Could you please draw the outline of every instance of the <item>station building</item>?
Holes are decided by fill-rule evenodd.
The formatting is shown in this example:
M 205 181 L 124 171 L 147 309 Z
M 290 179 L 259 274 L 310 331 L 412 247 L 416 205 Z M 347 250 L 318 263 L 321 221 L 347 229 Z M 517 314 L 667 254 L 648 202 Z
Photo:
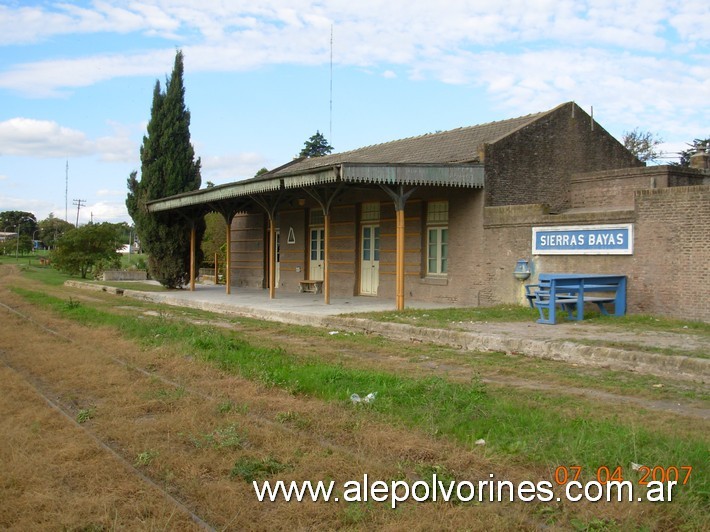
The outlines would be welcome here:
M 690 167 L 644 165 L 579 106 L 570 101 L 542 113 L 399 140 L 315 158 L 296 159 L 259 177 L 152 201 L 148 210 L 196 218 L 215 210 L 228 220 L 228 260 L 227 291 L 239 298 L 239 287 L 261 288 L 276 300 L 280 291 L 319 290 L 326 305 L 332 295 L 386 298 L 399 310 L 410 300 L 432 301 L 459 307 L 526 302 L 524 284 L 534 282 L 540 272 L 604 273 L 628 276 L 628 311 L 710 321 L 710 153 L 694 154 Z

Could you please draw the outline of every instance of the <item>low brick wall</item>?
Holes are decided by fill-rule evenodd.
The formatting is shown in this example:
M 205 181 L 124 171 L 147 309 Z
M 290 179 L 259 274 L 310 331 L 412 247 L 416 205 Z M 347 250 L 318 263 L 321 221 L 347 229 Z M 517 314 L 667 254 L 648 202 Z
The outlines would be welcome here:
M 142 281 L 147 279 L 147 274 L 146 270 L 109 270 L 103 272 L 102 281 Z
M 514 279 L 513 270 L 518 259 L 529 259 L 532 273 L 529 283 L 534 283 L 540 272 L 566 272 L 628 275 L 627 303 L 629 313 L 645 313 L 682 319 L 710 321 L 710 246 L 707 241 L 710 224 L 710 186 L 688 186 L 634 191 L 634 208 L 627 210 L 616 209 L 549 215 L 543 205 L 486 207 L 484 213 L 485 245 L 483 254 L 486 258 L 488 280 L 486 289 L 481 291 L 481 303 L 485 305 L 504 303 L 526 304 L 523 283 Z M 570 226 L 612 223 L 634 223 L 634 255 L 531 255 L 533 226 Z
M 670 187 L 689 186 L 699 186 L 708 183 L 708 175 L 696 169 L 683 167 L 669 166 L 649 166 L 651 167 L 631 168 L 574 174 L 570 180 L 571 208 L 592 208 L 597 210 L 605 208 L 633 208 L 636 190 L 655 189 L 662 189 Z

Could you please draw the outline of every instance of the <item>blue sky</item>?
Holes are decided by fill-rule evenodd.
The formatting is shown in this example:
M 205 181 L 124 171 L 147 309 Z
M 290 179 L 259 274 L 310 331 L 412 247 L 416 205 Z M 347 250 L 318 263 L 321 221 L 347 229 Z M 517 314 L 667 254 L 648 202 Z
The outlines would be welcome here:
M 203 165 L 202 180 L 220 184 L 252 177 L 261 167 L 273 168 L 291 160 L 316 130 L 323 132 L 337 152 L 420 134 L 514 117 L 549 109 L 568 100 L 576 101 L 616 138 L 635 128 L 657 134 L 671 157 L 694 139 L 710 137 L 710 4 L 704 0 L 667 1 L 557 0 L 496 1 L 448 0 L 444 3 L 427 0 L 240 0 L 0 1 L 0 210 L 26 210 L 43 219 L 50 213 L 65 218 L 65 167 L 69 162 L 68 220 L 77 219 L 73 199 L 85 199 L 79 221 L 130 221 L 125 208 L 126 180 L 132 170 L 140 170 L 139 150 L 149 117 L 153 85 L 171 72 L 177 47 L 184 51 L 186 103 L 192 113 L 191 138 Z M 331 27 L 333 33 L 331 114 Z

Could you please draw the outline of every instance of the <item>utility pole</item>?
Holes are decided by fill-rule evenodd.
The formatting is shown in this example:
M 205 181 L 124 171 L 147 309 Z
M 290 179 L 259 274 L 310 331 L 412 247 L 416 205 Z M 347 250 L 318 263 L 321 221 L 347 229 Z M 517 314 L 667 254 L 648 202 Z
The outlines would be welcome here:
M 79 215 L 80 209 L 81 207 L 86 205 L 86 200 L 82 199 L 74 199 L 73 201 L 73 205 L 77 206 L 77 214 L 75 227 L 79 228 Z

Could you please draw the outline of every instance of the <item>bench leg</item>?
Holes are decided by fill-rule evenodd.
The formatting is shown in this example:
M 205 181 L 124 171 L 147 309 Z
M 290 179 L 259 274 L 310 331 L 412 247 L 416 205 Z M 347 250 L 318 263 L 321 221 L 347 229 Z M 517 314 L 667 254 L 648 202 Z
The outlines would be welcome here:
M 537 321 L 540 323 L 545 323 L 546 321 L 544 314 L 543 308 L 540 304 L 540 306 L 536 305 L 536 307 L 538 310 L 540 315 L 540 319 Z
M 569 320 L 573 320 L 575 319 L 574 312 L 576 307 L 576 303 L 563 303 L 561 304 L 562 310 L 563 310 L 567 312 L 568 318 Z
M 538 310 L 540 314 L 540 318 L 536 323 L 547 324 L 555 324 L 555 317 L 554 310 L 549 310 L 554 306 L 546 302 L 536 302 L 535 306 Z M 548 310 L 548 316 L 546 319 L 544 311 L 546 307 Z
M 610 315 L 606 308 L 605 307 L 603 302 L 595 302 L 599 309 L 602 315 L 607 316 L 609 316 Z

